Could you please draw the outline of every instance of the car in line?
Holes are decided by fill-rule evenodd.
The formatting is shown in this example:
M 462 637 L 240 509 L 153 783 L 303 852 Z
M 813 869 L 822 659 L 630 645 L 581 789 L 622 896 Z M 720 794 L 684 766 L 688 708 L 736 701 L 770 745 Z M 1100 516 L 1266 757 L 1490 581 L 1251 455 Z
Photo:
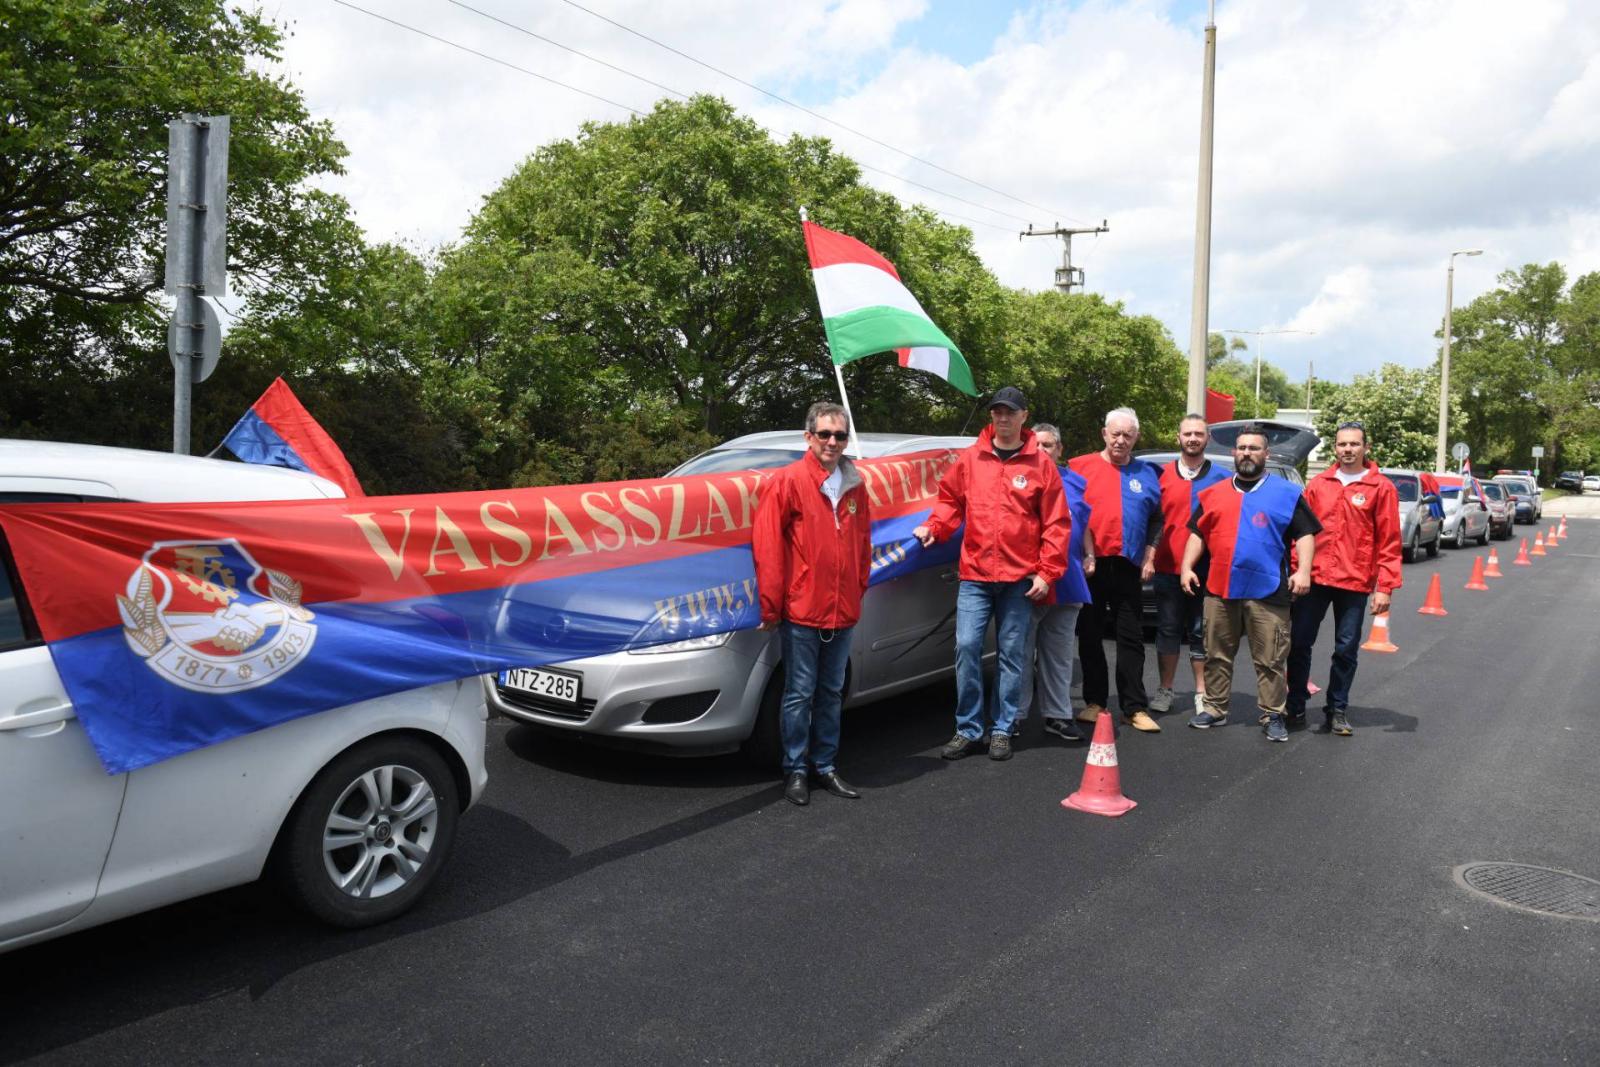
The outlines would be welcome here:
M 1580 492 L 1600 492 L 1600 474 L 1591 474 L 1584 477 L 1581 484 Z
M 740 750 L 757 765 L 776 765 L 780 759 L 779 712 L 784 682 L 779 634 L 754 628 L 642 647 L 539 667 L 502 671 L 487 688 L 491 710 L 514 721 L 591 740 L 677 755 L 700 755 Z M 844 692 L 845 708 L 864 705 L 953 676 L 957 569 L 954 558 L 868 588 L 854 634 Z M 677 466 L 667 477 L 772 469 L 794 462 L 807 450 L 802 431 L 771 431 L 734 438 Z M 858 455 L 867 459 L 964 449 L 975 437 L 865 433 L 857 436 Z
M 1490 537 L 1497 540 L 1506 540 L 1512 537 L 1515 518 L 1514 505 L 1510 494 L 1506 487 L 1492 480 L 1478 483 L 1489 512 Z
M 487 712 L 478 677 L 411 690 L 296 719 L 120 774 L 107 774 L 78 719 L 28 605 L 51 591 L 23 584 L 0 531 L 0 953 L 275 873 L 290 898 L 334 926 L 357 927 L 385 920 L 407 910 L 434 881 L 449 854 L 460 814 L 480 796 L 487 780 L 484 759 Z M 332 481 L 282 468 L 97 446 L 0 439 L 0 504 L 324 499 L 344 496 Z
M 1515 521 L 1519 523 L 1538 523 L 1542 518 L 1542 493 L 1533 477 L 1519 474 L 1504 474 L 1495 476 L 1492 480 L 1507 487 L 1512 495 L 1515 511 Z
M 1303 488 L 1306 482 L 1299 467 L 1322 441 L 1310 428 L 1298 424 L 1265 420 L 1231 420 L 1213 424 L 1208 428 L 1211 435 L 1206 448 L 1206 457 L 1225 470 L 1233 471 L 1232 448 L 1241 427 L 1253 423 L 1266 431 L 1268 442 L 1266 469 L 1269 476 L 1282 478 Z M 1154 627 L 1157 612 L 1153 581 L 1142 584 L 1142 607 L 1143 625 L 1148 629 Z M 1178 458 L 1179 453 L 1172 450 L 1146 450 L 1136 453 L 1139 458 L 1161 468 Z
M 1403 560 L 1408 563 L 1415 562 L 1424 550 L 1430 558 L 1437 556 L 1443 540 L 1443 504 L 1434 477 L 1412 469 L 1384 468 L 1380 471 L 1395 487 L 1397 492 Z
M 1444 542 L 1459 550 L 1473 543 L 1487 545 L 1490 534 L 1489 510 L 1486 502 L 1477 490 L 1478 480 L 1457 474 L 1443 472 L 1432 475 L 1438 484 L 1444 511 L 1442 534 Z
M 1577 492 L 1581 492 L 1584 479 L 1584 472 L 1577 470 L 1562 471 L 1555 479 L 1553 484 L 1554 488 Z

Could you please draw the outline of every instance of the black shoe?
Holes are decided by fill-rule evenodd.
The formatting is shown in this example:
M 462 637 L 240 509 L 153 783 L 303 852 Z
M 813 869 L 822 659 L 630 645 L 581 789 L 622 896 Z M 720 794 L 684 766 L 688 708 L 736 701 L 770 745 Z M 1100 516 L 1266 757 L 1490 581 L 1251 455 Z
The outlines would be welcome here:
M 978 744 L 977 740 L 965 736 L 958 733 L 942 748 L 941 757 L 946 760 L 958 760 L 966 757 L 974 746 Z
M 1289 711 L 1286 715 L 1286 724 L 1291 729 L 1302 728 L 1307 725 L 1307 717 L 1305 712 L 1302 710 L 1298 712 Z
M 1071 719 L 1046 718 L 1043 729 L 1047 735 L 1051 735 L 1070 743 L 1082 743 L 1086 738 Z
M 1007 734 L 995 733 L 991 735 L 988 754 L 990 759 L 998 761 L 1009 760 L 1012 756 L 1012 747 L 1010 738 Z
M 1271 714 L 1268 719 L 1265 730 L 1267 740 L 1275 742 L 1285 742 L 1289 738 L 1284 714 Z
M 818 777 L 826 791 L 835 796 L 847 799 L 857 799 L 861 796 L 860 792 L 851 787 L 835 772 L 829 772 L 825 774 L 819 774 Z
M 798 806 L 806 806 L 809 802 L 809 787 L 807 781 L 807 774 L 803 771 L 789 773 L 787 777 L 784 790 L 785 799 Z
M 1329 728 L 1331 733 L 1338 736 L 1349 736 L 1353 735 L 1353 729 L 1344 711 L 1340 710 L 1332 713 L 1329 722 Z

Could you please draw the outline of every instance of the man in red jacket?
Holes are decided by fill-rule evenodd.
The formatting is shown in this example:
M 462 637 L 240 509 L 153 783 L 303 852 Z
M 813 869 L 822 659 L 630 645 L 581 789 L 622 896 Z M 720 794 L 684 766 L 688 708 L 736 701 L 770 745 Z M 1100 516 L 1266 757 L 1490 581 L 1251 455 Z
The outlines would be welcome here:
M 1293 603 L 1287 709 L 1289 724 L 1304 724 L 1313 649 L 1329 605 L 1334 610 L 1335 644 L 1327 689 L 1326 730 L 1333 735 L 1350 736 L 1353 732 L 1346 713 L 1357 662 L 1362 623 L 1370 599 L 1373 615 L 1389 611 L 1392 590 L 1401 587 L 1401 546 L 1397 493 L 1392 483 L 1368 459 L 1364 425 L 1348 421 L 1337 428 L 1334 447 L 1338 463 L 1311 480 L 1305 491 L 1306 500 L 1323 527 L 1316 540 L 1311 589 Z
M 1024 652 L 1034 604 L 1044 603 L 1064 573 L 1071 526 L 1061 476 L 1050 456 L 1040 450 L 1034 433 L 1023 428 L 1028 416 L 1026 399 L 1020 390 L 1007 386 L 995 392 L 990 404 L 991 422 L 976 443 L 963 451 L 941 480 L 938 500 L 927 522 L 912 532 L 925 547 L 947 539 L 965 524 L 959 566 L 956 647 L 957 698 L 956 733 L 940 754 L 947 760 L 962 759 L 983 736 L 985 719 L 982 659 L 988 623 L 994 620 L 999 663 L 988 756 L 997 761 L 1011 758 L 1011 733 L 1019 708 Z
M 753 522 L 752 541 L 763 631 L 780 627 L 785 684 L 780 717 L 786 799 L 800 807 L 809 803 L 808 763 L 829 793 L 851 800 L 861 796 L 838 775 L 835 765 L 839 739 L 842 693 L 853 632 L 871 571 L 871 510 L 862 478 L 844 452 L 849 436 L 847 414 L 840 404 L 820 402 L 812 405 L 806 417 L 807 454 L 763 481 Z

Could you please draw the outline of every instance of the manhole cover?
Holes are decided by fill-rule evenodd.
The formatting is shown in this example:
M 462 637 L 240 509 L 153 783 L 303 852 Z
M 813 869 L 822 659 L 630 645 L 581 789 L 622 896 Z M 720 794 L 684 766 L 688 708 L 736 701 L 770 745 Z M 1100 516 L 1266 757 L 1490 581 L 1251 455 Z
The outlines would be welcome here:
M 1541 914 L 1600 921 L 1600 881 L 1549 868 L 1521 864 L 1480 862 L 1462 865 L 1454 870 L 1455 879 L 1466 888 L 1508 906 Z

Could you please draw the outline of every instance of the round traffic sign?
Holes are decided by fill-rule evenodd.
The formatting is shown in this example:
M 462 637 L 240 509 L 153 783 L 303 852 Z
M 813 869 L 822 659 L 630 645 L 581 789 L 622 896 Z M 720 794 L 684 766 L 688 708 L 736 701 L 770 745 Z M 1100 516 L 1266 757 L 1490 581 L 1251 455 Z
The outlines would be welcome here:
M 1451 455 L 1455 460 L 1460 461 L 1467 459 L 1470 454 L 1469 446 L 1464 442 L 1458 442 L 1451 448 Z

